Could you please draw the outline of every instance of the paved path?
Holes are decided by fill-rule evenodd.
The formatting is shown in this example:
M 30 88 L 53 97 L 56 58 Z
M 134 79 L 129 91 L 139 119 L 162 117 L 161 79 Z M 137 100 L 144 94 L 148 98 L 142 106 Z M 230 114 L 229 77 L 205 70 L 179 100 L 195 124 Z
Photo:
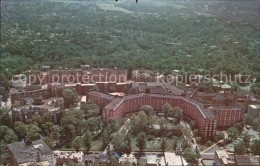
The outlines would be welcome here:
M 126 121 L 117 133 L 118 134 L 120 134 L 130 121 L 130 119 L 127 119 Z M 107 153 L 109 147 L 110 150 L 113 150 L 113 144 L 112 143 L 108 143 L 110 144 L 105 148 L 104 153 Z M 128 131 L 129 130 L 127 130 L 126 135 Z
M 189 124 L 186 123 L 182 121 L 181 120 L 180 125 L 188 129 L 190 131 L 189 135 L 190 133 L 190 137 L 191 139 L 188 139 L 185 135 L 183 136 L 187 139 L 185 140 L 188 140 L 189 143 L 194 151 L 195 151 L 196 147 L 197 147 L 199 151 L 200 151 L 199 147 L 195 139 L 194 138 L 191 128 L 190 128 Z M 192 142 L 192 138 L 193 140 L 194 139 L 194 142 Z
M 218 143 L 219 143 L 224 140 L 221 140 L 219 141 L 206 149 L 205 150 L 201 152 L 201 157 L 204 158 L 209 158 L 214 159 L 215 150 L 219 149 Z M 228 136 L 226 132 L 224 132 L 224 139 L 228 137 L 226 136 Z

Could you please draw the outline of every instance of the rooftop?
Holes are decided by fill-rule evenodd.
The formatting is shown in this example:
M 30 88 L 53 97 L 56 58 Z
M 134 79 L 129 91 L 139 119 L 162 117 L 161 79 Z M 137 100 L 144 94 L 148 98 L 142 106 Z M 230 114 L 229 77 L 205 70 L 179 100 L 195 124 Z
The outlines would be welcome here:
M 147 164 L 157 164 L 158 162 L 157 156 L 155 155 L 147 155 Z
M 234 159 L 233 154 L 229 153 L 225 150 L 216 150 L 215 153 L 217 157 L 221 162 L 223 165 L 227 165 L 230 164 L 228 165 L 234 164 L 234 160 L 232 159 Z
M 114 110 L 124 101 L 130 99 L 142 97 L 146 96 L 151 97 L 169 98 L 176 99 L 184 100 L 189 103 L 192 104 L 197 107 L 203 116 L 207 118 L 214 118 L 214 116 L 212 112 L 209 109 L 205 108 L 203 104 L 194 100 L 188 99 L 184 97 L 180 96 L 167 95 L 153 94 L 146 94 L 142 93 L 140 94 L 136 94 L 122 97 L 118 98 L 116 98 L 109 103 L 105 108 L 105 109 L 110 110 Z
M 249 105 L 249 107 L 251 107 L 253 109 L 260 109 L 260 105 Z
M 104 98 L 107 98 L 111 99 L 115 98 L 111 95 L 99 92 L 95 91 L 91 91 L 87 94 L 90 94 L 100 96 Z
M 51 154 L 53 153 L 51 149 L 48 146 L 43 140 L 40 140 L 32 142 L 32 145 L 28 146 L 27 146 L 22 142 L 14 142 L 16 143 L 8 144 L 7 146 L 9 150 L 12 154 L 17 162 L 18 163 L 25 163 L 29 162 L 36 161 L 37 155 L 38 155 L 37 153 L 45 154 L 46 155 Z
M 33 141 L 32 144 L 34 148 L 39 150 L 41 153 L 42 154 L 49 155 L 47 154 L 52 154 L 53 152 L 52 151 L 46 143 L 42 140 L 36 140 L 38 141 Z
M 175 153 L 166 152 L 164 153 L 165 157 L 165 162 L 168 163 L 169 166 L 178 165 L 187 165 L 186 161 L 184 160 L 183 159 L 180 155 L 176 155 Z M 163 166 L 166 164 L 162 163 L 160 164 Z
M 255 156 L 243 155 L 235 155 L 235 161 L 237 165 L 260 165 L 260 160 L 259 156 Z

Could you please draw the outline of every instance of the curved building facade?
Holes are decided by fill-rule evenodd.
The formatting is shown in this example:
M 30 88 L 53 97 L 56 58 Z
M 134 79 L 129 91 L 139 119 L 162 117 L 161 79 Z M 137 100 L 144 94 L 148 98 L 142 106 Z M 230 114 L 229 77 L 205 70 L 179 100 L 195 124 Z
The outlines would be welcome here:
M 180 107 L 183 111 L 183 115 L 188 118 L 194 120 L 198 126 L 201 132 L 207 137 L 214 136 L 216 133 L 217 122 L 214 115 L 210 110 L 206 108 L 200 103 L 190 99 L 180 96 L 165 95 L 151 94 L 134 94 L 136 95 L 127 96 L 120 98 L 116 98 L 109 103 L 109 104 L 105 106 L 102 113 L 102 117 L 104 121 L 109 121 L 107 120 L 121 118 L 130 113 L 138 112 L 143 105 L 150 105 L 156 110 L 160 111 L 162 107 L 165 103 L 169 103 L 173 107 Z

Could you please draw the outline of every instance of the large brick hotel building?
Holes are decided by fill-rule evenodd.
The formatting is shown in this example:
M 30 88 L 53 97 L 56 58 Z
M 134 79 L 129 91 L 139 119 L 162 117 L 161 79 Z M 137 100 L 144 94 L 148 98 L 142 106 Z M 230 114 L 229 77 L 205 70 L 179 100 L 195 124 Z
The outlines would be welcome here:
M 150 105 L 156 110 L 160 110 L 165 103 L 169 103 L 173 107 L 179 107 L 183 110 L 183 114 L 188 118 L 195 120 L 200 130 L 206 136 L 211 136 L 215 135 L 217 122 L 213 114 L 210 110 L 204 108 L 201 104 L 181 96 L 164 95 L 154 94 L 134 94 L 136 95 L 127 96 L 120 98 L 116 98 L 110 103 L 104 107 L 102 115 L 103 116 L 103 120 L 108 121 L 106 120 L 113 119 L 122 117 L 127 114 L 135 112 L 140 110 L 143 105 Z
M 242 120 L 244 116 L 244 108 L 237 106 L 209 106 L 185 96 L 164 95 L 160 94 L 148 94 L 142 93 L 126 96 L 114 98 L 108 95 L 97 92 L 88 92 L 88 100 L 92 101 L 99 105 L 102 110 L 102 117 L 104 121 L 107 121 L 113 119 L 121 118 L 129 114 L 138 112 L 143 105 L 151 105 L 155 110 L 160 111 L 162 107 L 165 103 L 169 103 L 173 107 L 179 107 L 183 110 L 183 114 L 185 118 L 190 119 L 195 121 L 198 126 L 200 131 L 207 137 L 216 135 L 216 130 L 218 129 L 227 128 Z
M 45 100 L 51 97 L 60 97 L 62 93 L 63 88 L 67 87 L 71 87 L 75 88 L 79 95 L 83 95 L 87 94 L 87 100 L 92 101 L 98 105 L 102 112 L 102 117 L 104 121 L 123 117 L 129 114 L 138 112 L 143 105 L 151 105 L 155 110 L 160 111 L 162 106 L 166 103 L 168 103 L 173 107 L 179 107 L 183 110 L 183 114 L 186 119 L 194 120 L 203 134 L 208 137 L 216 135 L 216 129 L 224 129 L 232 126 L 243 119 L 245 109 L 237 105 L 232 96 L 226 96 L 219 93 L 205 94 L 200 94 L 193 90 L 192 92 L 186 93 L 180 92 L 176 93 L 176 88 L 165 85 L 156 85 L 159 83 L 141 83 L 129 81 L 128 75 L 128 71 L 123 69 L 90 69 L 90 66 L 82 64 L 81 69 L 66 69 L 54 70 L 47 66 L 42 67 L 41 71 L 36 71 L 28 72 L 27 75 L 34 74 L 35 77 L 34 84 L 42 83 L 42 86 L 29 86 L 22 89 L 15 89 L 11 91 L 11 100 L 15 105 L 19 105 L 20 101 L 27 97 L 40 96 Z M 126 96 L 121 97 L 109 95 L 109 93 L 116 93 L 125 93 Z M 94 78 L 85 80 L 83 76 L 88 76 L 85 78 Z M 77 79 L 72 79 L 72 76 L 77 77 Z M 56 80 L 58 77 L 62 79 Z M 114 80 L 106 80 L 109 78 Z

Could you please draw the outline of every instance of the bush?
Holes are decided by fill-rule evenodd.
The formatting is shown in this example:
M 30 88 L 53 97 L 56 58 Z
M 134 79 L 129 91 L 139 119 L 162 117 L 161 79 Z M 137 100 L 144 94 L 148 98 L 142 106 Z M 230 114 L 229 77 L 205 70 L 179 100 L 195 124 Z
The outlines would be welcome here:
M 219 141 L 224 139 L 224 132 L 223 134 L 222 132 L 217 135 L 217 140 Z
M 167 135 L 168 138 L 172 138 L 173 137 L 173 133 L 172 132 L 168 132 Z
M 211 146 L 212 144 L 213 143 L 209 140 L 206 144 L 207 146 Z
M 153 141 L 154 140 L 154 136 L 150 135 L 148 135 L 147 138 L 148 141 Z

